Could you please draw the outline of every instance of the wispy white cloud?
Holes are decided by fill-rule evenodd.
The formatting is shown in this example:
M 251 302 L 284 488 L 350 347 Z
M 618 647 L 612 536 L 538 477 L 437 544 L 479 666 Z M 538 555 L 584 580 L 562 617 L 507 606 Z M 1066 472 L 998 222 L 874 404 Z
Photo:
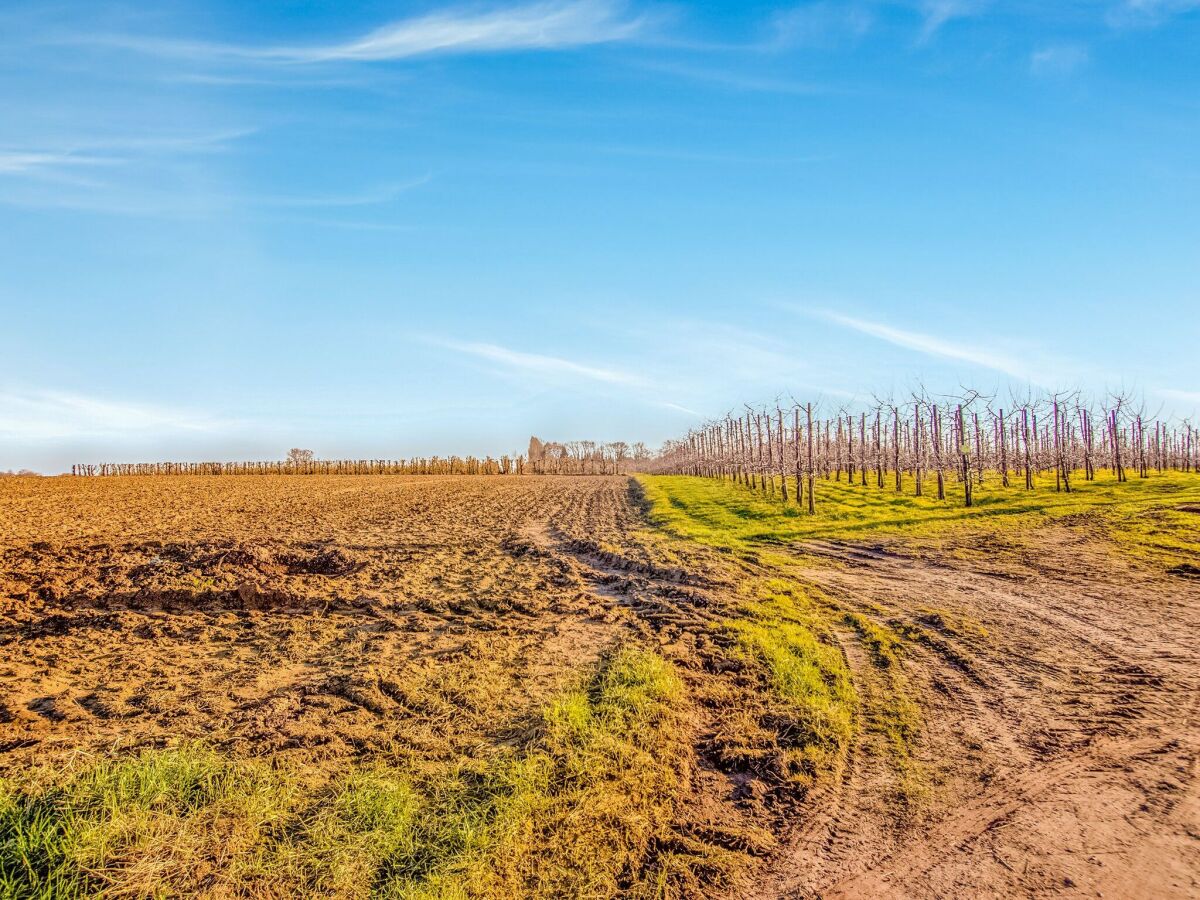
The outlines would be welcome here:
M 647 15 L 631 15 L 621 0 L 545 0 L 538 2 L 489 9 L 467 8 L 440 11 L 395 21 L 348 41 L 309 45 L 257 46 L 120 35 L 77 37 L 77 41 L 152 54 L 212 62 L 245 62 L 299 64 L 351 61 L 367 62 L 405 59 L 436 54 L 460 54 L 531 50 L 556 50 L 629 40 L 643 34 L 652 22 Z
M 27 441 L 134 437 L 143 438 L 149 435 L 185 432 L 216 432 L 231 424 L 200 413 L 150 405 L 110 400 L 62 391 L 0 389 L 0 438 Z
M 1121 0 L 1110 7 L 1106 17 L 1108 24 L 1115 28 L 1155 27 L 1178 15 L 1200 10 L 1200 0 Z
M 322 89 L 333 90 L 355 89 L 367 91 L 375 89 L 380 82 L 372 75 L 348 77 L 342 74 L 335 75 L 314 73 L 311 77 L 300 77 L 294 72 L 288 71 L 245 68 L 241 71 L 213 72 L 171 72 L 160 76 L 163 82 L 223 88 L 257 88 L 297 90 L 301 91 Z
M 649 320 L 643 314 L 638 325 L 627 327 L 627 332 L 652 354 L 656 362 L 673 372 L 672 387 L 677 390 L 692 390 L 688 397 L 701 396 L 705 391 L 696 392 L 696 386 L 735 381 L 751 385 L 775 385 L 792 379 L 807 369 L 805 358 L 793 352 L 787 336 L 777 332 L 765 333 L 733 325 L 726 321 L 700 319 L 686 316 L 667 316 Z M 714 369 L 712 360 L 720 360 L 720 366 Z M 656 378 L 656 383 L 664 383 L 661 376 Z
M 406 180 L 322 192 L 270 193 L 238 190 L 236 186 L 213 188 L 202 176 L 205 167 L 198 165 L 193 156 L 227 149 L 234 140 L 255 132 L 248 129 L 208 134 L 93 138 L 69 142 L 47 142 L 45 147 L 0 149 L 0 183 L 6 187 L 0 195 L 0 205 L 28 208 L 59 209 L 117 215 L 197 217 L 234 210 L 255 211 L 381 206 L 432 180 L 431 172 Z
M 1073 44 L 1063 44 L 1043 47 L 1034 51 L 1030 58 L 1030 71 L 1036 75 L 1064 75 L 1072 73 L 1088 62 L 1090 54 L 1086 47 Z
M 660 62 L 640 62 L 637 68 L 662 73 L 669 76 L 707 83 L 737 91 L 799 95 L 813 95 L 830 93 L 831 88 L 825 84 L 772 77 L 715 66 L 705 66 Z
M 517 351 L 496 344 L 477 342 L 462 342 L 430 337 L 429 343 L 504 366 L 511 370 L 544 376 L 575 378 L 617 385 L 640 386 L 646 382 L 638 375 L 617 369 L 589 365 L 558 357 Z
M 13 175 L 36 174 L 46 170 L 74 167 L 112 164 L 121 160 L 95 156 L 85 156 L 69 152 L 24 150 L 0 150 L 0 175 Z
M 289 214 L 269 215 L 260 217 L 263 221 L 286 223 L 319 228 L 366 232 L 401 233 L 413 233 L 423 230 L 422 225 L 400 222 L 362 220 L 333 218 L 320 214 L 310 215 L 295 215 Z
M 624 399 L 658 409 L 665 409 L 692 419 L 704 419 L 704 414 L 683 404 L 661 399 L 662 394 L 674 391 L 670 386 L 612 366 L 594 366 L 556 356 L 534 353 L 527 353 L 490 343 L 452 341 L 437 337 L 426 337 L 428 343 L 496 364 L 519 376 L 536 378 L 542 383 L 562 387 L 564 383 L 593 382 L 623 390 L 617 391 Z
M 75 145 L 89 150 L 134 154 L 175 153 L 203 153 L 222 152 L 228 150 L 239 140 L 258 133 L 258 128 L 244 127 L 195 133 L 118 135 L 92 137 Z
M 665 409 L 681 413 L 692 417 L 703 418 L 704 414 L 698 411 L 679 404 L 667 401 L 657 401 L 652 405 Z
M 905 349 L 911 350 L 930 356 L 963 362 L 982 368 L 996 371 L 1022 381 L 1040 382 L 1041 378 L 1027 363 L 995 350 L 950 340 L 918 332 L 896 328 L 886 324 L 843 315 L 831 312 L 823 312 L 820 316 L 829 321 Z
M 77 175 L 81 169 L 122 166 L 168 155 L 206 153 L 226 150 L 232 141 L 252 133 L 251 128 L 213 133 L 182 135 L 93 136 L 76 139 L 47 139 L 36 145 L 0 148 L 0 177 L 60 180 L 77 184 L 95 186 L 102 182 Z
M 345 193 L 278 195 L 266 195 L 237 198 L 239 202 L 250 205 L 274 207 L 351 207 L 377 205 L 389 202 L 408 191 L 426 184 L 431 180 L 432 175 L 426 174 L 413 179 Z
M 875 14 L 866 4 L 854 2 L 830 2 L 822 0 L 778 13 L 771 19 L 775 37 L 773 45 L 780 48 L 793 46 L 812 47 L 831 46 L 860 39 L 870 31 L 875 22 Z
M 773 156 L 715 152 L 671 147 L 624 145 L 600 145 L 592 143 L 586 146 L 588 151 L 612 156 L 666 159 L 691 162 L 735 165 L 788 166 L 829 162 L 834 158 L 828 154 L 806 155 L 802 154 Z
M 989 4 L 989 0 L 922 0 L 920 7 L 923 20 L 920 36 L 920 42 L 928 42 L 947 24 L 953 20 L 972 17 L 981 14 Z
M 242 128 L 211 132 L 183 134 L 90 135 L 86 137 L 61 137 L 44 139 L 36 149 L 11 147 L 0 151 L 0 168 L 6 168 L 4 161 L 8 159 L 13 171 L 28 166 L 59 164 L 104 164 L 126 161 L 132 157 L 166 153 L 203 153 L 227 150 L 234 141 L 255 133 L 256 129 Z
M 280 214 L 292 210 L 324 210 L 381 207 L 396 199 L 406 191 L 428 182 L 427 176 L 408 182 L 337 193 L 258 194 L 199 189 L 178 184 L 176 179 L 164 176 L 154 183 L 140 184 L 126 180 L 104 181 L 54 177 L 54 188 L 33 185 L 0 193 L 0 205 L 30 209 L 50 209 L 118 216 L 188 219 L 203 219 L 237 212 L 249 216 L 279 220 Z M 412 226 L 365 222 L 341 222 L 312 219 L 313 224 L 371 229 L 410 230 Z M 286 220 L 303 221 L 303 216 L 283 215 Z

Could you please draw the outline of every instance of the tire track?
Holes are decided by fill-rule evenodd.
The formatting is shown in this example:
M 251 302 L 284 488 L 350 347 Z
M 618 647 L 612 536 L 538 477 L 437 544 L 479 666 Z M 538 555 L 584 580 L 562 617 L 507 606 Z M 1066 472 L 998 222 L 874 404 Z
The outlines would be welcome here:
M 1068 534 L 1075 570 L 1048 565 L 1037 575 L 1041 561 L 1063 554 L 1060 528 L 1042 532 L 1019 563 L 1001 553 L 989 557 L 987 573 L 951 558 L 904 556 L 901 548 L 820 543 L 804 550 L 825 561 L 805 571 L 808 578 L 838 601 L 882 624 L 892 620 L 917 621 L 920 609 L 935 605 L 978 618 L 993 636 L 987 641 L 944 635 L 968 654 L 978 677 L 970 677 L 931 647 L 910 646 L 903 668 L 921 686 L 927 721 L 923 758 L 931 763 L 944 797 L 893 846 L 877 833 L 888 812 L 870 799 L 882 795 L 883 780 L 849 781 L 836 802 L 856 810 L 856 831 L 814 854 L 806 825 L 791 852 L 778 858 L 778 871 L 760 884 L 760 897 L 886 897 L 1030 896 L 1053 892 L 1148 896 L 1143 885 L 1155 885 L 1154 896 L 1185 897 L 1200 891 L 1200 786 L 1196 779 L 1200 742 L 1200 632 L 1200 591 L 1149 571 L 1131 571 L 1099 540 Z M 869 671 L 861 659 L 851 659 L 860 677 Z

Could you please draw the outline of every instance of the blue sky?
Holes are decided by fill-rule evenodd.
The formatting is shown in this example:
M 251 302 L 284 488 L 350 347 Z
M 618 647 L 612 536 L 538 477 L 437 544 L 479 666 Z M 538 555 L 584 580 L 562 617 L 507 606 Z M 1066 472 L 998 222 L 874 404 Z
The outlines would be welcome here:
M 467 4 L 306 2 L 4 3 L 0 17 L 0 467 L 59 471 L 74 461 L 278 457 L 297 443 L 330 457 L 517 451 L 529 436 L 660 441 L 727 409 L 788 394 L 836 405 L 923 383 L 931 390 L 1049 387 L 1141 391 L 1149 409 L 1196 417 L 1200 399 L 1200 0 L 1148 0 L 651 3 L 598 0 Z

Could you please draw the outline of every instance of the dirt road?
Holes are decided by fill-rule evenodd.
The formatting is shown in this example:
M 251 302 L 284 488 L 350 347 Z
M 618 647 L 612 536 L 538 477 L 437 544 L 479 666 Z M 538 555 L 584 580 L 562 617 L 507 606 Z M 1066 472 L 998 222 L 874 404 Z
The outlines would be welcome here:
M 905 676 L 920 704 L 925 727 L 918 761 L 933 788 L 919 812 L 908 815 L 888 804 L 887 775 L 867 735 L 855 750 L 844 782 L 809 814 L 769 876 L 755 886 L 759 895 L 786 897 L 1012 897 L 1017 896 L 1200 897 L 1200 587 L 1195 580 L 1154 573 L 1117 554 L 1085 521 L 1042 528 L 1015 547 L 969 545 L 911 550 L 899 543 L 881 546 L 818 543 L 796 548 L 813 559 L 807 578 L 845 605 L 892 627 L 919 626 L 928 637 L 914 644 L 903 664 Z M 850 652 L 860 675 L 868 665 L 861 652 Z

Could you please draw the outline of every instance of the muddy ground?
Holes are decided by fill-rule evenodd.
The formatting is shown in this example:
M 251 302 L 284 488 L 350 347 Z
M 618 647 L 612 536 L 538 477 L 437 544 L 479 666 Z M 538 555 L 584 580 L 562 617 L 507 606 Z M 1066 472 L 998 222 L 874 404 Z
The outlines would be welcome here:
M 962 535 L 937 542 L 809 543 L 788 548 L 803 581 L 824 600 L 863 701 L 857 737 L 841 776 L 804 796 L 772 794 L 769 781 L 722 769 L 714 739 L 739 694 L 725 689 L 703 626 L 729 602 L 739 578 L 772 573 L 759 563 L 668 540 L 649 538 L 636 490 L 622 478 L 278 478 L 8 479 L 0 488 L 0 774 L 109 750 L 198 738 L 247 756 L 296 760 L 317 772 L 376 752 L 439 761 L 515 738 L 537 708 L 619 641 L 650 640 L 682 667 L 700 697 L 693 816 L 725 834 L 761 827 L 776 833 L 776 848 L 750 847 L 756 861 L 735 892 L 754 897 L 1200 896 L 1200 585 L 1116 553 L 1086 518 L 1052 524 L 1002 544 Z M 918 707 L 921 730 L 902 772 L 873 717 L 898 687 Z M 846 611 L 907 637 L 897 664 L 885 671 Z

